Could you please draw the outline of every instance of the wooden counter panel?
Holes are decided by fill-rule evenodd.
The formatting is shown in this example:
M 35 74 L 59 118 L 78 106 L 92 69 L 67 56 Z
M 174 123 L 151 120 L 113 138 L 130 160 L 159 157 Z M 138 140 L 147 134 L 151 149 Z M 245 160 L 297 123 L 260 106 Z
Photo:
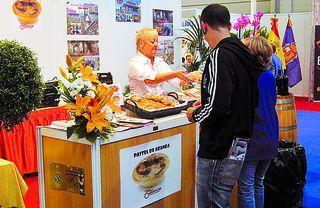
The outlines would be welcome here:
M 43 137 L 43 147 L 44 169 L 45 194 L 46 196 L 46 208 L 89 208 L 93 206 L 92 197 L 92 181 L 91 150 L 91 146 L 73 142 L 65 141 L 44 136 Z M 73 193 L 68 193 L 64 191 L 52 189 L 50 186 L 50 175 L 49 164 L 52 162 L 72 166 L 83 168 L 85 172 L 85 196 Z
M 195 123 L 163 131 L 162 131 L 117 142 L 107 145 L 103 145 L 101 148 L 101 164 L 102 188 L 102 208 L 120 208 L 120 165 L 119 150 L 121 149 L 139 145 L 148 142 L 155 140 L 172 136 L 178 134 L 182 134 L 182 145 L 181 152 L 182 150 L 181 165 L 181 190 L 178 192 L 166 197 L 163 199 L 146 206 L 146 208 L 171 208 L 178 207 L 189 208 L 194 207 L 195 201 L 195 179 L 196 135 L 195 137 L 196 127 Z

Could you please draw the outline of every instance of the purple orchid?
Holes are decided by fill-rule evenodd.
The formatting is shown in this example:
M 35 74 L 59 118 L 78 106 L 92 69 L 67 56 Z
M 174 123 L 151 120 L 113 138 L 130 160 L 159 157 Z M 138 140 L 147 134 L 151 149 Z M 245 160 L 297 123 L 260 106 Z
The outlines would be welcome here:
M 240 26 L 238 22 L 234 24 L 233 27 L 237 32 L 240 28 Z
M 254 30 L 258 30 L 260 27 L 260 21 L 263 15 L 263 12 L 259 10 L 255 15 L 254 13 L 254 19 L 251 23 L 251 24 L 254 28 Z
M 250 18 L 247 16 L 241 15 L 241 18 L 244 25 L 247 26 L 250 22 Z
M 242 29 L 246 27 L 247 27 L 248 24 L 250 24 L 250 20 L 248 16 L 240 15 L 242 16 L 238 18 L 236 23 L 234 24 L 233 28 L 236 30 Z
M 262 11 L 260 10 L 255 14 L 254 15 L 254 19 L 260 21 L 263 15 L 264 15 Z
M 260 27 L 260 21 L 258 21 L 254 20 L 251 24 L 254 28 L 254 30 L 258 30 Z
M 233 28 L 237 31 L 244 29 L 247 30 L 246 28 L 249 24 L 249 30 L 248 28 L 249 34 L 250 36 L 254 36 L 256 31 L 260 29 L 260 22 L 263 15 L 264 15 L 262 11 L 259 10 L 258 12 L 253 15 L 253 20 L 251 21 L 249 17 L 250 16 L 241 15 L 238 19 L 237 17 L 237 21 L 233 26 Z M 240 31 L 239 35 L 241 33 Z

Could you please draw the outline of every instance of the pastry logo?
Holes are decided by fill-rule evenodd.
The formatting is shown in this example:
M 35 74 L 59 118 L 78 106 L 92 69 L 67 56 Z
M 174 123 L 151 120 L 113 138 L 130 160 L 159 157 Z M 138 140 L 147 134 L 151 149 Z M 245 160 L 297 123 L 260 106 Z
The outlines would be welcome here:
M 169 167 L 170 163 L 169 157 L 167 155 L 160 153 L 155 153 L 145 158 L 139 163 L 137 165 L 134 169 L 132 175 L 133 181 L 142 186 L 146 189 L 150 189 L 155 186 L 159 184 L 163 179 L 165 174 Z M 147 194 L 150 195 L 151 193 Z
M 42 9 L 40 4 L 38 1 L 34 0 L 17 0 L 13 3 L 12 8 L 12 10 L 19 20 L 21 24 L 21 29 L 30 28 L 32 28 L 32 24 L 33 26 L 37 21 Z

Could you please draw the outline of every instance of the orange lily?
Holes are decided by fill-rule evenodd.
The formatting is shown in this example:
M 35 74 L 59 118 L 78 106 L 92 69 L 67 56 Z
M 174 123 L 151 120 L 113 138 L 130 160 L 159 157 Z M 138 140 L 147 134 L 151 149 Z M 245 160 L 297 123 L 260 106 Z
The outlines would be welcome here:
M 120 97 L 112 97 L 111 102 L 107 104 L 114 112 L 121 112 L 121 108 L 117 105 L 113 104 L 120 99 L 118 98 Z
M 81 63 L 79 63 L 76 68 L 75 70 L 77 71 L 81 71 L 84 70 L 84 65 Z
M 76 103 L 69 103 L 65 106 L 72 112 L 75 112 L 77 116 L 79 116 L 84 112 L 85 112 L 87 107 L 90 102 L 91 98 L 89 96 L 85 96 L 83 99 L 80 94 L 77 94 L 76 101 Z
M 79 58 L 78 58 L 76 62 L 75 61 L 75 66 L 77 66 L 77 65 L 82 63 L 84 61 L 85 57 L 83 56 Z
M 93 98 L 89 104 L 89 106 L 95 108 L 97 112 L 98 110 L 98 113 L 101 109 L 99 104 L 99 100 L 95 98 L 94 100 Z
M 84 69 L 84 67 L 83 63 L 82 63 L 85 57 L 81 56 L 83 57 L 81 57 L 75 62 L 73 62 L 73 70 L 78 71 L 80 71 Z
M 110 86 L 106 87 L 105 85 L 98 85 L 97 88 L 98 95 L 100 99 L 103 99 L 105 97 L 109 97 L 109 99 L 112 95 L 117 89 L 117 87 L 115 86 Z
M 121 110 L 118 106 L 114 104 L 117 98 L 115 97 L 113 97 L 113 93 L 118 89 L 116 88 L 118 87 L 114 86 L 107 87 L 103 85 L 99 85 L 97 88 L 99 99 L 101 99 L 99 103 L 100 107 L 100 109 L 106 105 L 108 105 L 113 111 L 120 112 Z
M 97 77 L 98 76 L 92 73 L 93 72 L 93 68 L 89 66 L 85 66 L 87 67 L 81 69 L 80 67 L 80 70 L 82 74 L 82 78 L 87 79 L 92 82 L 97 84 L 101 83 L 100 82 Z
M 73 71 L 73 61 L 68 53 L 66 56 L 66 61 L 67 65 L 71 71 L 72 69 Z
M 89 108 L 90 114 L 86 113 L 83 116 L 87 119 L 88 119 L 87 127 L 87 131 L 88 133 L 94 130 L 94 128 L 97 128 L 100 132 L 104 129 L 102 128 L 105 127 L 109 128 L 110 126 L 110 122 L 105 119 L 105 116 L 106 112 L 101 112 L 99 113 L 96 108 L 90 107 Z
M 67 80 L 69 80 L 68 74 L 66 70 L 62 67 L 59 67 L 60 74 L 63 76 L 61 77 L 63 77 Z

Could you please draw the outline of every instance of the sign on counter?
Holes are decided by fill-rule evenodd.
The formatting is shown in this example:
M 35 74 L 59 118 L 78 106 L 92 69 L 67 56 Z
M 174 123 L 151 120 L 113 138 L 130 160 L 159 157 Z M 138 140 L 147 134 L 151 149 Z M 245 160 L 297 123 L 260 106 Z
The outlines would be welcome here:
M 120 150 L 120 172 L 121 194 L 121 208 L 141 207 L 152 203 L 172 194 L 181 190 L 181 133 L 167 138 L 157 140 L 140 145 L 123 149 Z

